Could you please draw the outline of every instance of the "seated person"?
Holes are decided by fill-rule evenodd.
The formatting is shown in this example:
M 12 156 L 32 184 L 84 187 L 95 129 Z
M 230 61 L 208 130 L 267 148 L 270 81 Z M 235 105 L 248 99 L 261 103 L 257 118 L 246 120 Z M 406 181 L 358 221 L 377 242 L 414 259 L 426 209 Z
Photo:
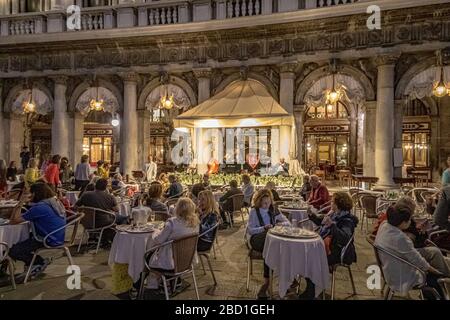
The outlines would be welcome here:
M 85 206 L 99 209 L 116 213 L 115 219 L 108 215 L 104 214 L 96 214 L 95 221 L 95 226 L 103 226 L 108 225 L 114 222 L 114 221 L 118 224 L 126 223 L 128 217 L 116 215 L 119 210 L 116 198 L 107 191 L 108 180 L 101 178 L 96 182 L 94 191 L 87 191 L 83 193 L 76 203 L 74 207 L 77 208 Z M 107 239 L 112 240 L 114 235 L 111 233 Z
M 113 178 L 111 184 L 112 190 L 118 190 L 126 188 L 126 184 L 123 182 L 123 178 L 121 174 L 120 173 L 116 173 Z M 124 192 L 125 194 L 125 191 Z
M 331 267 L 336 264 L 341 262 L 341 252 L 350 240 L 358 223 L 358 218 L 351 213 L 353 207 L 353 203 L 349 194 L 345 192 L 337 192 L 332 196 L 331 209 L 329 213 L 325 215 L 319 215 L 309 212 L 309 219 L 319 226 L 319 234 L 324 240 L 327 255 L 328 265 Z M 315 296 L 315 284 L 308 278 L 306 278 L 307 286 L 304 292 L 300 295 L 300 299 L 312 300 Z M 348 247 L 344 259 L 344 263 L 351 264 L 356 261 L 356 251 L 353 243 Z
M 209 230 L 216 225 L 218 221 L 219 209 L 214 197 L 213 193 L 209 190 L 204 190 L 199 193 L 198 198 L 198 205 L 197 210 L 199 215 L 200 223 L 200 227 L 199 234 L 205 233 L 202 237 L 199 238 L 197 245 L 197 251 L 201 252 L 210 250 L 213 244 L 214 239 L 216 230 L 204 233 Z
M 416 222 L 412 219 L 409 227 L 405 231 L 408 237 L 410 237 L 414 244 L 414 248 L 421 248 L 425 247 L 425 241 L 427 240 L 427 236 L 426 232 L 417 227 Z M 411 212 L 415 212 L 416 204 L 414 200 L 410 197 L 404 196 L 397 201 L 393 207 L 395 209 L 406 208 Z M 380 226 L 383 222 L 387 220 L 387 211 L 379 214 L 378 219 L 375 225 L 373 230 L 372 235 L 376 236 L 378 232 Z
M 24 241 L 18 243 L 11 247 L 9 254 L 12 259 L 24 262 L 26 272 L 30 265 L 35 250 L 44 247 L 43 240 L 48 234 L 64 226 L 66 222 L 65 211 L 63 207 L 58 201 L 54 192 L 46 183 L 35 183 L 30 188 L 33 206 L 22 215 L 20 210 L 24 202 L 21 200 L 19 205 L 12 215 L 10 221 L 10 225 L 19 224 L 25 221 L 31 222 L 35 235 Z M 37 256 L 31 271 L 31 276 L 35 276 L 45 270 L 49 262 L 48 258 L 44 260 L 41 256 Z M 47 240 L 47 245 L 54 246 L 58 246 L 64 244 L 65 230 L 63 229 L 52 235 Z
M 433 216 L 434 223 L 440 227 L 441 229 L 445 229 L 449 231 L 450 231 L 450 223 L 449 219 L 450 213 L 450 186 L 449 186 L 442 188 L 441 196 L 438 202 L 435 210 Z
M 253 184 L 251 183 L 250 176 L 247 174 L 243 174 L 242 176 L 242 180 L 243 184 L 241 188 L 242 192 L 244 195 L 244 206 L 248 207 L 251 204 L 252 198 L 253 195 L 255 190 Z
M 273 200 L 276 202 L 277 201 L 281 201 L 281 199 L 277 191 L 276 192 L 276 187 L 274 182 L 273 181 L 269 181 L 266 185 L 266 189 L 270 190 L 273 196 Z
M 164 194 L 165 199 L 170 198 L 177 198 L 181 197 L 182 193 L 183 193 L 183 189 L 182 185 L 178 182 L 176 176 L 174 175 L 169 175 L 168 179 L 170 184 L 168 191 Z
M 211 186 L 209 180 L 209 176 L 208 174 L 204 174 L 203 177 L 203 181 L 192 186 L 192 190 L 191 192 L 194 197 L 197 198 L 198 198 L 199 191 L 200 192 L 204 190 L 210 190 L 211 188 Z
M 320 209 L 322 205 L 326 204 L 330 199 L 329 193 L 327 187 L 322 183 L 320 181 L 319 177 L 315 175 L 311 175 L 310 179 L 311 187 L 312 187 L 310 195 L 307 201 L 308 204 L 312 205 L 315 209 Z
M 221 209 L 221 216 L 225 226 L 229 224 L 226 220 L 225 212 L 230 212 L 231 214 L 231 218 L 233 221 L 233 215 L 232 217 L 233 209 L 234 209 L 232 196 L 236 195 L 237 194 L 242 194 L 241 190 L 238 189 L 238 184 L 236 180 L 231 180 L 229 184 L 230 188 L 219 200 L 220 205 Z
M 249 219 L 247 231 L 247 236 L 250 237 L 250 245 L 252 249 L 258 252 L 263 252 L 267 231 L 272 228 L 277 224 L 290 225 L 290 223 L 286 217 L 277 210 L 275 208 L 272 194 L 270 190 L 266 189 L 260 189 L 255 195 L 253 199 L 253 205 L 249 215 Z M 267 298 L 267 292 L 269 284 L 269 275 L 270 269 L 264 262 L 264 283 L 261 287 L 258 293 L 258 298 L 263 299 Z
M 412 213 L 410 209 L 406 207 L 389 207 L 387 214 L 387 221 L 383 222 L 379 229 L 375 240 L 375 244 L 380 247 L 391 252 L 408 261 L 427 273 L 426 283 L 430 287 L 434 288 L 442 296 L 443 294 L 437 282 L 440 277 L 450 277 L 450 270 L 439 248 L 431 247 L 416 249 L 412 241 L 405 232 L 409 227 L 411 222 Z M 406 294 L 410 290 L 416 285 L 422 283 L 422 278 L 420 274 L 409 266 L 402 262 L 380 252 L 380 256 L 383 266 L 383 272 L 387 282 L 389 283 L 392 289 L 402 294 Z M 427 291 L 423 291 L 424 296 L 427 300 L 432 298 Z
M 300 191 L 300 196 L 304 199 L 302 200 L 307 201 L 309 198 L 312 188 L 310 181 L 310 177 L 309 175 L 305 175 L 303 178 L 303 183 L 302 187 Z
M 151 237 L 147 243 L 147 250 L 153 247 L 171 240 L 177 239 L 192 234 L 198 234 L 199 226 L 199 219 L 197 214 L 195 205 L 191 199 L 183 197 L 177 201 L 175 212 L 175 216 L 167 220 L 163 230 L 156 230 L 151 235 Z M 150 257 L 149 262 L 150 267 L 169 271 L 174 269 L 174 263 L 171 244 L 159 249 L 157 254 L 154 254 Z M 157 289 L 159 284 L 156 278 L 150 278 L 148 282 L 148 288 L 153 289 Z M 150 277 L 155 276 L 155 274 L 151 274 Z M 138 288 L 138 283 L 134 286 Z
M 284 158 L 280 158 L 280 162 L 276 165 L 276 175 L 289 176 L 289 164 L 285 162 L 285 160 Z
M 164 212 L 169 213 L 167 205 L 165 203 L 161 202 L 162 194 L 162 184 L 158 182 L 152 182 L 149 188 L 145 203 L 146 206 L 151 208 L 154 211 Z

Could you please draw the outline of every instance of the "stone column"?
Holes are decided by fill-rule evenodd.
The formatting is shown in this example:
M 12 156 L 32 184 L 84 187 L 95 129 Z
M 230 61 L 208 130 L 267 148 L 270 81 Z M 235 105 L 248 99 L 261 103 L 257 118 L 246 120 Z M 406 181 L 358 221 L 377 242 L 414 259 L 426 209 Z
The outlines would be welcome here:
M 17 1 L 12 1 L 12 6 L 11 10 L 12 8 L 11 13 L 14 14 L 18 14 L 19 12 L 19 1 L 15 0 Z
M 9 153 L 9 157 L 8 161 L 17 161 L 18 165 L 20 162 L 20 152 L 22 148 L 23 144 L 23 138 L 25 128 L 24 127 L 23 116 L 11 113 L 9 115 L 9 132 L 8 137 L 7 152 Z
M 281 158 L 285 158 L 286 162 L 289 162 L 290 159 L 289 154 L 290 148 L 291 132 L 291 128 L 290 126 L 282 125 L 283 126 L 279 126 L 280 131 L 279 140 L 280 141 L 279 148 L 279 157 Z
M 430 165 L 432 169 L 433 181 L 439 181 L 440 177 L 439 171 L 440 167 L 439 154 L 440 139 L 441 135 L 440 124 L 440 117 L 434 114 L 431 118 L 431 132 L 430 149 L 431 147 L 430 154 Z
M 147 110 L 139 110 L 138 113 L 138 152 L 139 156 L 138 163 L 138 167 L 144 170 L 150 151 L 149 147 L 150 141 L 150 112 Z
M 4 118 L 3 107 L 3 99 L 0 99 L 0 160 L 5 160 L 6 153 L 5 146 L 5 145 L 7 141 L 5 135 L 6 137 L 6 122 Z M 3 83 L 4 82 L 0 81 L 0 97 L 2 97 L 3 87 Z
M 394 172 L 393 163 L 394 133 L 394 106 L 394 87 L 395 65 L 399 55 L 383 55 L 376 58 L 376 61 L 378 69 L 377 90 L 376 132 L 375 155 L 376 166 L 375 173 L 379 179 L 378 186 L 381 187 L 389 188 L 394 186 L 393 177 Z
M 51 0 L 51 10 L 60 10 L 64 9 L 64 5 L 63 0 Z
M 295 74 L 294 72 L 297 65 L 296 63 L 285 63 L 280 65 L 280 104 L 289 114 L 293 115 L 294 95 L 294 90 Z
M 349 147 L 349 162 L 351 167 L 356 166 L 357 162 L 358 145 L 357 144 L 358 125 L 357 120 L 358 122 L 357 114 L 352 114 L 350 118 L 350 126 Z
M 304 169 L 303 167 L 304 163 L 303 150 L 304 130 L 303 132 L 304 126 L 304 115 L 306 107 L 305 105 L 298 105 L 300 106 L 295 106 L 294 110 L 294 114 L 295 122 L 297 133 L 297 158 L 299 162 L 301 168 Z
M 83 154 L 83 148 L 84 126 L 84 116 L 78 112 L 72 112 L 70 115 L 70 126 L 71 124 L 69 135 L 69 140 L 71 144 L 69 152 L 69 159 L 74 169 L 80 161 Z
M 365 103 L 364 108 L 364 119 L 363 140 L 364 142 L 363 147 L 364 151 L 363 156 L 363 175 L 372 177 L 375 176 L 375 144 L 376 122 L 376 115 L 377 101 L 370 101 Z
M 198 80 L 198 104 L 199 104 L 205 101 L 210 98 L 211 94 L 210 87 L 210 81 L 212 72 L 210 68 L 206 68 L 202 69 L 195 69 L 194 72 L 195 75 Z
M 58 76 L 53 78 L 54 82 L 54 115 L 52 123 L 52 154 L 58 154 L 62 156 L 69 156 L 69 120 L 67 112 L 66 90 L 67 86 L 67 82 L 68 78 L 64 76 Z
M 121 144 L 121 157 L 120 155 L 121 170 L 125 176 L 127 174 L 131 175 L 133 170 L 138 170 L 138 136 L 137 98 L 137 84 L 138 76 L 134 73 L 127 73 L 122 76 L 124 83 L 124 113 L 122 125 L 123 133 L 121 135 L 122 139 Z
M 403 107 L 405 102 L 402 100 L 396 100 L 394 104 L 394 122 L 395 120 L 394 127 L 394 148 L 397 149 L 402 149 L 402 144 L 403 122 Z M 394 177 L 402 177 L 402 171 L 403 161 L 401 165 L 401 166 L 394 167 Z

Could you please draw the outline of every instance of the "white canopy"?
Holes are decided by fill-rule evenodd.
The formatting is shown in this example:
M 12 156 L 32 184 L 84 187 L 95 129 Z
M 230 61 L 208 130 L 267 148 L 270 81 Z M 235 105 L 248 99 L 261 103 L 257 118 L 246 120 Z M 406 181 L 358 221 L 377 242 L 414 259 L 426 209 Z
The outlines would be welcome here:
M 216 95 L 200 104 L 196 107 L 180 115 L 175 119 L 174 124 L 175 128 L 219 128 L 242 127 L 252 127 L 273 126 L 286 125 L 291 126 L 293 123 L 293 117 L 280 105 L 276 101 L 269 93 L 263 84 L 255 80 L 241 80 L 233 83 Z

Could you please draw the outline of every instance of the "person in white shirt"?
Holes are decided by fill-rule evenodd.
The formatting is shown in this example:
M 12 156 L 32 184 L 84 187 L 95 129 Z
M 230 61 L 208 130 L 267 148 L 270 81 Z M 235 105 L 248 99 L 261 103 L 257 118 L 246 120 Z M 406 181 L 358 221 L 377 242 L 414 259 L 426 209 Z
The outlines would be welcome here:
M 196 207 L 192 200 L 188 198 L 180 198 L 177 202 L 175 208 L 175 216 L 167 220 L 163 229 L 164 230 L 153 232 L 147 243 L 147 250 L 154 246 L 192 234 L 198 234 L 200 221 L 196 211 Z M 163 247 L 162 247 L 150 257 L 149 265 L 153 268 L 168 270 L 174 270 L 174 263 L 172 251 L 172 246 L 168 245 Z M 158 287 L 158 282 L 156 278 L 150 278 L 147 287 L 153 289 Z
M 243 184 L 241 188 L 242 192 L 244 195 L 244 204 L 245 206 L 249 206 L 251 204 L 253 193 L 254 195 L 254 187 L 251 182 L 250 177 L 249 175 L 245 174 L 243 175 L 242 176 L 242 180 Z
M 426 251 L 414 248 L 414 243 L 404 231 L 408 229 L 411 223 L 412 211 L 406 207 L 390 207 L 387 212 L 387 221 L 382 223 L 376 235 L 375 244 L 384 249 L 395 254 L 413 264 L 426 273 L 426 282 L 427 286 L 436 289 L 439 294 L 443 294 L 438 284 L 437 279 L 441 277 L 450 277 L 450 269 L 442 254 L 438 248 L 430 248 Z M 404 294 L 423 281 L 421 274 L 410 266 L 380 251 L 380 259 L 382 263 L 384 277 L 391 288 L 395 291 Z M 430 299 L 427 291 L 423 291 L 425 298 Z
M 287 176 L 289 175 L 289 164 L 285 162 L 285 159 L 283 158 L 281 158 L 279 163 L 277 164 L 276 169 L 276 175 L 280 175 Z
M 268 189 L 262 189 L 257 192 L 253 198 L 253 206 L 250 212 L 247 230 L 247 238 L 250 237 L 250 245 L 252 249 L 258 252 L 263 252 L 267 231 L 272 228 L 277 224 L 289 226 L 291 224 L 286 217 L 277 210 L 275 209 L 273 197 L 271 191 Z M 270 269 L 264 262 L 264 283 L 261 287 L 258 293 L 258 298 L 262 299 L 267 298 L 267 291 L 269 284 L 269 275 Z
M 145 170 L 146 178 L 147 182 L 151 182 L 155 180 L 156 180 L 157 170 L 157 166 L 156 162 L 153 161 L 153 157 L 150 155 L 148 158 L 148 163 L 145 164 Z

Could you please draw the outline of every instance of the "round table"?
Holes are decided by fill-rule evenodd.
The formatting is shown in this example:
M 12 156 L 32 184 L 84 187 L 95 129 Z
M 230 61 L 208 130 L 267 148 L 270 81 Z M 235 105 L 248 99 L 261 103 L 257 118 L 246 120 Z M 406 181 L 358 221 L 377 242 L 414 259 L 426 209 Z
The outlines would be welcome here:
M 303 220 L 308 219 L 307 209 L 305 208 L 299 209 L 280 206 L 279 208 L 281 212 L 285 214 L 292 223 L 293 218 L 294 219 L 298 221 L 296 222 L 299 222 Z M 307 221 L 300 225 L 299 227 L 307 228 L 309 230 L 313 230 L 315 226 L 315 224 L 311 221 Z
M 144 257 L 147 247 L 147 243 L 150 238 L 153 231 L 145 233 L 139 233 L 117 232 L 115 236 L 112 244 L 108 262 L 111 267 L 115 263 L 124 264 L 128 264 L 128 273 L 134 283 L 139 279 L 140 275 L 144 268 Z
M 30 236 L 30 227 L 28 222 L 24 222 L 16 225 L 10 225 L 8 224 L 4 225 L 0 225 L 0 242 L 3 242 L 7 244 L 10 249 L 14 244 L 27 240 Z M 0 257 L 3 258 L 1 255 L 0 253 Z
M 282 299 L 285 296 L 287 291 L 297 275 L 310 279 L 315 285 L 315 295 L 318 296 L 322 291 L 328 287 L 329 281 L 329 271 L 325 247 L 323 240 L 319 236 L 311 239 L 301 239 L 287 238 L 274 235 L 269 232 L 266 237 L 263 255 L 265 262 L 274 272 L 279 277 L 279 294 Z

